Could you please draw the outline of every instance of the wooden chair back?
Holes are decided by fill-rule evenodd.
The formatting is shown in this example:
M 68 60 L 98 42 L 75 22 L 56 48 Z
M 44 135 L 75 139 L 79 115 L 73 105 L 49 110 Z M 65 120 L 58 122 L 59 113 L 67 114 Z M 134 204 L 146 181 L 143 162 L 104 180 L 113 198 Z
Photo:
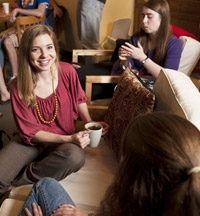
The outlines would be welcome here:
M 85 92 L 89 99 L 88 102 L 88 107 L 90 107 L 100 109 L 107 109 L 108 107 L 105 101 L 105 104 L 101 103 L 98 106 L 98 102 L 95 103 L 97 104 L 96 106 L 94 101 L 92 101 L 92 85 L 95 84 L 101 83 L 102 84 L 107 84 L 118 83 L 120 76 L 105 76 L 107 75 L 99 76 L 93 76 L 89 75 L 91 76 L 86 76 Z M 97 100 L 95 101 L 100 101 L 104 102 L 101 100 Z
M 112 83 L 110 84 L 118 83 L 120 76 L 115 76 L 97 75 L 99 76 L 92 75 L 94 76 L 88 75 L 90 76 L 86 76 L 85 87 L 85 92 L 89 99 L 88 104 L 88 108 L 90 112 L 90 114 L 93 120 L 102 120 L 104 117 L 105 113 L 108 108 L 111 99 L 105 99 L 93 100 L 92 102 L 92 88 L 93 84 L 101 84 L 99 83 L 105 84 Z M 111 57 L 113 54 L 113 50 L 104 50 L 86 49 L 74 49 L 72 53 L 72 60 L 74 63 L 78 63 L 78 57 L 81 56 L 102 56 Z
M 72 62 L 77 63 L 78 63 L 78 57 L 81 56 L 105 56 L 103 57 L 108 56 L 112 56 L 114 50 L 104 50 L 88 49 L 74 49 L 72 52 Z
M 111 99 L 104 99 L 92 100 L 92 88 L 93 84 L 114 84 L 119 82 L 120 76 L 110 76 L 102 75 L 104 76 L 97 75 L 99 76 L 92 75 L 94 76 L 88 75 L 90 76 L 86 76 L 85 91 L 89 99 L 88 102 L 88 108 L 91 116 L 93 120 L 98 121 L 102 120 L 103 119 L 111 101 Z
M 45 14 L 43 17 L 29 16 L 18 16 L 16 19 L 17 32 L 18 36 L 18 43 L 20 44 L 23 32 L 29 27 L 36 24 L 44 24 L 45 22 Z

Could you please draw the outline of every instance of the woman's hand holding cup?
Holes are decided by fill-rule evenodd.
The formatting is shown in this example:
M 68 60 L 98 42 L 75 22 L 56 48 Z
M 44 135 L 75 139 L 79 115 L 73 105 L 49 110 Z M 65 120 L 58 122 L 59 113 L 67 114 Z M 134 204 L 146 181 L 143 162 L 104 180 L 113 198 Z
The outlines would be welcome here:
M 89 135 L 90 131 L 86 130 L 82 131 L 81 131 L 72 135 L 72 142 L 78 145 L 83 149 L 90 144 L 90 140 Z

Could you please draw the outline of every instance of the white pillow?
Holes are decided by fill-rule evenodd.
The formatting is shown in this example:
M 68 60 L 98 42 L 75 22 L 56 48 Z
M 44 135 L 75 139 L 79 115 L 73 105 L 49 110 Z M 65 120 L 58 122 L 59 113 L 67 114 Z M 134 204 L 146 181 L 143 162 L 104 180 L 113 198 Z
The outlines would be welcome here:
M 190 37 L 185 36 L 181 36 L 179 39 L 181 40 L 183 44 L 183 48 L 179 65 L 178 71 L 180 71 L 188 75 L 190 75 L 198 61 L 200 57 L 200 42 Z
M 167 69 L 162 69 L 155 83 L 153 90 L 155 92 L 157 99 L 157 110 L 161 111 L 165 111 L 176 114 L 184 118 L 185 118 L 191 122 L 200 130 L 200 93 L 189 77 L 183 73 L 178 71 Z

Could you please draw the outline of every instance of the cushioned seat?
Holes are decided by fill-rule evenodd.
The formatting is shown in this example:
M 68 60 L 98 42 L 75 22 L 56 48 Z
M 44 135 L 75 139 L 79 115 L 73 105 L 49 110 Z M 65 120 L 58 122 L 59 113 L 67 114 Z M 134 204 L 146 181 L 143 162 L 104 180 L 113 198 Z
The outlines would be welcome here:
M 180 61 L 178 71 L 182 72 L 189 76 L 192 72 L 196 65 L 199 60 L 200 56 L 200 42 L 190 37 L 186 36 L 181 36 L 180 39 L 182 41 L 183 45 L 183 50 L 182 52 Z
M 189 77 L 183 73 L 178 71 L 167 69 L 163 69 L 160 73 L 155 83 L 153 90 L 156 95 L 157 99 L 157 111 L 164 111 L 172 113 L 180 116 L 190 121 L 200 130 L 200 93 Z

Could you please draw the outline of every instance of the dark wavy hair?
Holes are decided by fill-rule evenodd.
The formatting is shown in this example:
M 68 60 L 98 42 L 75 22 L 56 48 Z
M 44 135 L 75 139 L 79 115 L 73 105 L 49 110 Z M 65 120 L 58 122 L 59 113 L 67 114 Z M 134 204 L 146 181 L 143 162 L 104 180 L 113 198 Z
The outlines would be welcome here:
M 166 47 L 167 43 L 171 37 L 172 35 L 171 29 L 170 26 L 170 9 L 167 1 L 165 0 L 148 0 L 144 3 L 143 7 L 147 7 L 156 12 L 160 15 L 161 19 L 160 27 L 159 27 L 156 38 L 156 46 L 153 58 L 152 59 L 158 64 L 162 65 L 162 63 L 163 63 L 166 51 Z M 139 40 L 144 49 L 145 53 L 147 53 L 148 47 L 148 43 L 150 38 L 148 33 L 145 33 L 143 29 L 140 29 L 140 31 L 138 33 Z
M 99 210 L 95 215 L 102 216 L 130 216 L 134 215 L 139 216 L 165 216 L 169 215 L 194 216 L 200 215 L 200 173 L 194 173 L 189 175 L 188 171 L 192 168 L 200 165 L 200 132 L 192 123 L 176 115 L 160 112 L 153 112 L 155 113 L 142 114 L 135 118 L 126 128 L 121 144 L 121 151 L 122 159 L 120 163 L 118 171 L 112 184 L 107 191 L 104 199 L 101 203 Z

